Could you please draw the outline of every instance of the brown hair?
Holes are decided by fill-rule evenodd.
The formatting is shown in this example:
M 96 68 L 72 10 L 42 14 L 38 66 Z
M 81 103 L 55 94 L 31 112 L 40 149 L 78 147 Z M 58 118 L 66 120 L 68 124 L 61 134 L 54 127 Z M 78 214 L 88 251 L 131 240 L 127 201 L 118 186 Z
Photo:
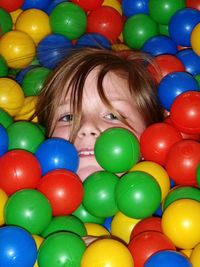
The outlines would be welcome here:
M 116 114 L 123 121 L 119 114 L 113 108 L 105 95 L 102 83 L 105 76 L 108 72 L 113 72 L 125 79 L 127 79 L 131 95 L 137 106 L 138 110 L 142 115 L 147 126 L 153 123 L 158 122 L 163 120 L 163 111 L 157 97 L 156 83 L 147 69 L 148 64 L 153 63 L 150 57 L 140 51 L 129 51 L 118 52 L 101 48 L 79 48 L 71 51 L 69 56 L 52 72 L 39 96 L 39 100 L 37 105 L 35 114 L 38 118 L 38 122 L 46 127 L 47 135 L 49 138 L 52 134 L 55 126 L 55 116 L 57 107 L 63 102 L 70 89 L 71 104 L 70 102 L 72 113 L 75 114 L 70 139 L 73 140 L 79 128 L 81 119 L 82 99 L 84 84 L 88 75 L 94 68 L 98 67 L 97 87 L 98 93 L 104 104 Z

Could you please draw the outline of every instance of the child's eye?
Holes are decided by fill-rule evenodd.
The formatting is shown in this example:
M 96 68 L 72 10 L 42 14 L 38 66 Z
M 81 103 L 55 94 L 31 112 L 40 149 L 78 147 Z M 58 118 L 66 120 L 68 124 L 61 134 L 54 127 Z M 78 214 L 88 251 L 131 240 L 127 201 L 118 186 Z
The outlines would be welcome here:
M 110 113 L 104 116 L 106 119 L 113 120 L 119 120 L 117 116 L 116 116 L 112 113 Z
M 73 115 L 71 114 L 67 114 L 65 115 L 60 117 L 59 120 L 60 121 L 67 122 L 71 122 L 73 119 Z

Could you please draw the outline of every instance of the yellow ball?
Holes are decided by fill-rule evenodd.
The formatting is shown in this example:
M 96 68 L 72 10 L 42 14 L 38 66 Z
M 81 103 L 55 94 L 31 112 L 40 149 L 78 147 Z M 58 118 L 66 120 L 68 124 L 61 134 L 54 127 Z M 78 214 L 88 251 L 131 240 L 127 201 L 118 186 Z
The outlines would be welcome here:
M 191 46 L 195 53 L 200 56 L 200 44 L 199 46 L 200 42 L 200 23 L 199 23 L 193 28 L 190 39 L 191 43 Z
M 167 172 L 166 171 L 163 167 L 158 164 L 154 162 L 148 161 L 142 161 L 133 166 L 131 170 L 129 171 L 142 171 L 147 173 L 151 175 L 155 178 L 159 185 L 161 189 L 162 196 L 161 199 L 163 200 L 166 196 L 168 193 L 170 189 L 170 179 Z
M 191 249 L 184 249 L 179 251 L 185 256 L 189 258 L 190 258 L 191 254 L 193 250 Z
M 34 40 L 35 44 L 37 44 L 46 36 L 51 33 L 51 30 L 49 21 L 49 17 L 44 11 L 37 9 L 29 9 L 24 11 L 19 15 L 19 16 L 16 21 L 16 29 L 24 32 L 28 34 Z
M 136 224 L 142 219 L 137 219 L 131 218 L 127 216 L 120 212 L 118 212 L 113 218 L 111 224 L 111 234 L 119 238 L 128 244 L 130 240 L 131 233 Z
M 105 236 L 110 235 L 109 231 L 106 228 L 99 224 L 93 223 L 86 223 L 83 225 L 85 225 L 87 233 L 87 235 L 92 236 Z
M 134 267 L 134 264 L 133 259 L 130 252 L 126 246 L 119 241 L 112 239 L 99 239 L 91 244 L 85 251 L 82 258 L 81 263 L 81 267 Z
M 119 12 L 121 16 L 122 14 L 122 9 L 121 5 L 118 0 L 104 0 L 102 6 L 109 6 L 113 8 Z
M 26 96 L 22 107 L 19 112 L 15 115 L 14 120 L 29 120 L 34 113 L 35 111 L 36 105 L 38 101 L 38 96 L 28 96 L 27 98 Z M 37 120 L 38 119 L 34 118 L 33 122 L 37 122 Z
M 1 226 L 5 223 L 4 216 L 4 208 L 8 198 L 7 194 L 0 188 L 0 226 Z
M 19 111 L 22 107 L 24 102 L 24 95 L 23 91 L 21 87 L 17 82 L 12 79 L 8 78 L 0 78 L 0 108 L 2 108 L 12 116 L 15 116 Z
M 200 267 L 200 243 L 196 245 L 192 251 L 190 258 L 190 262 L 191 262 L 193 267 Z
M 122 43 L 117 43 L 112 45 L 112 50 L 117 51 L 115 52 L 121 51 L 130 50 L 130 48 L 126 45 Z
M 18 69 L 19 68 L 24 68 L 28 66 L 32 61 L 35 56 L 36 50 L 34 42 L 30 36 L 24 32 L 14 30 L 6 33 L 1 37 L 0 42 L 0 53 L 4 58 L 6 60 L 7 64 L 9 67 Z
M 44 238 L 41 237 L 41 236 L 33 234 L 32 236 L 36 244 L 37 250 L 39 250 L 39 248 L 41 245 L 44 239 Z M 36 261 L 33 267 L 39 267 L 38 262 Z
M 12 12 L 10 12 L 11 18 L 12 18 L 13 26 L 13 30 L 15 28 L 15 24 L 18 17 L 23 11 L 22 9 L 18 9 Z
M 163 231 L 165 235 L 169 237 L 176 247 L 183 249 L 191 249 L 195 247 L 200 241 L 200 202 L 190 199 L 181 199 L 175 201 L 167 207 L 163 214 L 161 222 Z

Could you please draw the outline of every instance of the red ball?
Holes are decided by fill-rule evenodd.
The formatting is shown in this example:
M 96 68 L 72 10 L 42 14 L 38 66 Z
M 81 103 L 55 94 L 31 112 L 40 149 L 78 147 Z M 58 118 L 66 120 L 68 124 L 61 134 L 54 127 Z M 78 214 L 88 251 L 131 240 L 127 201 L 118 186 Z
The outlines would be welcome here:
M 69 215 L 77 209 L 81 203 L 83 198 L 83 186 L 81 181 L 78 176 L 74 173 L 70 171 L 66 170 L 59 169 L 55 170 L 49 172 L 43 176 L 38 185 L 37 189 L 46 196 L 49 200 L 52 208 L 52 212 L 53 216 Z
M 88 16 L 87 21 L 87 32 L 90 33 L 98 33 L 102 35 L 108 39 L 111 43 L 115 43 L 117 39 L 122 31 L 123 27 L 123 21 L 122 17 L 117 10 L 113 8 L 108 6 L 101 6 L 91 11 Z
M 6 193 L 10 195 L 19 190 L 24 189 L 35 189 L 41 177 L 41 168 L 39 162 L 33 154 L 27 151 L 23 150 L 12 150 L 4 154 L 0 159 L 0 186 Z
M 104 0 L 72 0 L 70 1 L 78 5 L 83 9 L 86 11 L 90 11 L 101 6 Z
M 161 218 L 159 217 L 149 217 L 144 219 L 143 219 L 138 222 L 133 229 L 131 233 L 130 240 L 137 235 L 143 232 L 147 231 L 151 231 L 164 232 L 162 231 L 161 222 Z
M 177 56 L 166 54 L 156 56 L 153 60 L 153 64 L 155 64 L 155 66 L 151 64 L 151 65 L 148 66 L 148 68 L 150 72 L 156 80 L 158 84 L 159 83 L 161 79 L 167 75 L 172 72 L 179 71 L 185 71 L 185 67 L 181 60 L 176 57 Z M 158 70 L 157 68 L 158 66 Z
M 192 8 L 196 9 L 200 11 L 200 0 L 186 0 L 186 4 L 185 2 L 186 6 L 186 8 Z
M 187 139 L 180 141 L 173 145 L 170 149 L 167 155 L 166 160 L 165 167 L 168 173 L 168 174 L 175 183 L 175 184 L 180 185 L 186 185 L 193 186 L 197 185 L 196 176 L 196 170 L 198 165 L 200 161 L 200 144 L 197 142 L 193 140 L 185 140 Z
M 129 249 L 132 255 L 134 262 L 134 267 L 144 267 L 144 265 L 148 258 L 153 254 L 159 251 L 164 250 L 176 250 L 175 246 L 174 245 L 167 236 L 160 232 L 154 231 L 145 231 L 135 236 L 130 242 L 128 246 Z
M 145 129 L 140 138 L 140 145 L 141 153 L 145 160 L 147 160 L 155 162 L 161 165 L 164 165 L 166 160 L 166 156 L 169 150 L 173 144 L 183 139 L 180 132 L 174 127 L 173 126 L 163 122 L 164 123 L 156 123 L 151 125 Z
M 170 114 L 172 122 L 179 130 L 185 133 L 194 134 L 200 134 L 200 92 L 194 91 L 190 91 L 183 93 L 176 97 L 172 104 L 172 105 L 170 109 Z
M 0 8 L 2 8 L 6 10 L 8 12 L 12 12 L 18 9 L 23 5 L 24 1 L 25 0 L 0 0 Z

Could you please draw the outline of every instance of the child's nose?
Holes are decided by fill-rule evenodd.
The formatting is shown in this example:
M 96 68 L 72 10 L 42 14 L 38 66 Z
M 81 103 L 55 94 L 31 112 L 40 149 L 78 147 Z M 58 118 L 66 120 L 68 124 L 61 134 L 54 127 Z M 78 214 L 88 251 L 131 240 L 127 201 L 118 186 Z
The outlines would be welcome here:
M 90 136 L 97 138 L 99 136 L 100 132 L 100 129 L 99 131 L 98 127 L 91 123 L 90 124 L 86 123 L 83 125 L 82 125 L 78 132 L 78 136 L 81 138 L 86 137 L 92 137 Z

